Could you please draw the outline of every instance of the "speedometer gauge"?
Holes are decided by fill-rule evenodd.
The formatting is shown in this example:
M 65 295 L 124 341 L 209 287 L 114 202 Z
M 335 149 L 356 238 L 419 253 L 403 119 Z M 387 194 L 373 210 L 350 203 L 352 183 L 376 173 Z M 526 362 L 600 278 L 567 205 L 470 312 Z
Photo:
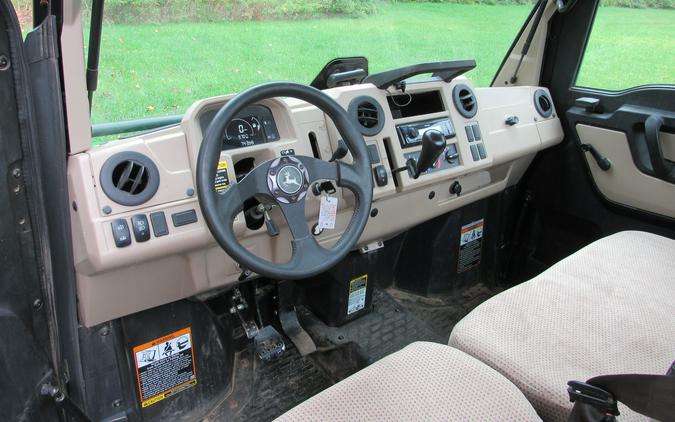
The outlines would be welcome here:
M 252 125 L 244 118 L 239 118 L 231 120 L 226 129 L 226 141 L 233 146 L 249 146 L 255 144 L 256 133 Z
M 223 149 L 232 149 L 251 146 L 273 141 L 278 140 L 279 136 L 271 111 L 267 107 L 260 105 L 253 105 L 246 108 L 226 126 L 225 132 L 223 136 Z M 202 132 L 206 131 L 217 110 L 211 110 L 200 116 L 200 121 L 202 128 Z

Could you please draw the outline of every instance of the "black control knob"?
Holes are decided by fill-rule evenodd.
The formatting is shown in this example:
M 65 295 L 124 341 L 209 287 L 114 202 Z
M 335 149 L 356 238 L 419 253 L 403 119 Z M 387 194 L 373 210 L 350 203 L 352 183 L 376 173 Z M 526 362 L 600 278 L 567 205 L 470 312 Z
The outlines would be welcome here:
M 459 197 L 462 191 L 462 187 L 461 185 L 458 181 L 454 181 L 451 185 L 449 189 L 450 194 L 454 194 Z
M 435 129 L 430 129 L 425 131 L 422 137 L 422 148 L 419 156 L 416 162 L 413 178 L 417 179 L 421 173 L 432 167 L 433 165 L 438 159 L 441 153 L 445 150 L 446 144 L 443 133 Z
M 459 154 L 455 151 L 451 149 L 448 149 L 445 154 L 445 159 L 448 163 L 452 163 L 459 158 Z
M 408 138 L 413 139 L 417 138 L 419 135 L 419 130 L 413 127 L 409 127 L 407 130 L 407 134 Z

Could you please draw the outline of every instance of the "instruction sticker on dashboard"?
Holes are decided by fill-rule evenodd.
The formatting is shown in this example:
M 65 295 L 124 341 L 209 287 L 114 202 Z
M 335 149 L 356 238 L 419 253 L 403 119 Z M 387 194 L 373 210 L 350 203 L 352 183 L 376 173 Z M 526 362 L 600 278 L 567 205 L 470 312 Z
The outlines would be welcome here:
M 350 281 L 349 288 L 349 293 L 347 315 L 350 315 L 361 310 L 365 308 L 366 303 L 367 285 L 367 280 L 368 276 L 365 274 Z
M 458 265 L 457 272 L 460 273 L 470 269 L 481 263 L 482 243 L 484 231 L 484 218 L 465 225 L 461 227 L 460 238 L 460 247 L 458 257 Z
M 194 353 L 192 345 L 191 330 L 189 327 L 133 348 L 135 358 L 137 377 L 142 407 L 145 408 L 193 386 L 197 383 L 194 364 Z
M 227 163 L 224 159 L 218 162 L 218 164 L 214 184 L 214 188 L 217 193 L 222 194 L 226 191 L 230 184 L 229 180 Z
M 322 196 L 320 200 L 320 209 L 319 214 L 318 227 L 322 229 L 334 229 L 337 215 L 338 199 L 335 197 L 326 196 Z

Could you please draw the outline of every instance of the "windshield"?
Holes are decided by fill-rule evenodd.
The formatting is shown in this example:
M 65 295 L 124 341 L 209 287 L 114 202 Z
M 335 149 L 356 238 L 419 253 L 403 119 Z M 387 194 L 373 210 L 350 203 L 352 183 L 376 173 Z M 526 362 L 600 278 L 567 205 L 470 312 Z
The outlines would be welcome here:
M 372 73 L 422 62 L 462 59 L 476 59 L 477 67 L 466 75 L 478 86 L 488 86 L 526 17 L 532 9 L 532 1 L 525 5 L 491 5 L 407 2 L 384 2 L 373 0 L 281 0 L 171 0 L 158 7 L 155 2 L 143 0 L 106 0 L 98 88 L 93 98 L 92 122 L 96 123 L 181 114 L 196 100 L 212 96 L 235 93 L 259 83 L 276 80 L 287 80 L 309 84 L 328 61 L 337 57 L 366 56 Z

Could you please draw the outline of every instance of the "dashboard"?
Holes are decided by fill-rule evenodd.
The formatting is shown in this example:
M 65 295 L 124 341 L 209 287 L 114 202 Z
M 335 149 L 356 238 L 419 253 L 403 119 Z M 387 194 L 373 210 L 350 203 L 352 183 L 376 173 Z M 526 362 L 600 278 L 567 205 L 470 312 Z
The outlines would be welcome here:
M 238 282 L 242 269 L 216 244 L 205 223 L 196 194 L 195 170 L 200 144 L 211 120 L 232 94 L 196 101 L 186 112 L 180 125 L 109 143 L 71 156 L 68 165 L 69 192 L 73 206 L 71 216 L 81 324 L 90 326 L 145 309 L 218 289 L 230 288 Z M 564 136 L 548 90 L 534 86 L 476 88 L 466 77 L 456 77 L 450 83 L 437 78 L 409 81 L 404 92 L 396 88 L 381 89 L 369 83 L 334 88 L 323 91 L 342 105 L 365 138 L 371 163 L 374 188 L 370 218 L 357 245 L 362 251 L 376 249 L 393 237 L 418 224 L 500 192 L 519 181 L 537 152 L 559 143 Z M 303 155 L 328 160 L 337 149 L 341 137 L 330 119 L 314 106 L 294 98 L 272 98 L 249 107 L 228 125 L 219 162 L 215 188 L 225 189 L 257 164 L 286 155 Z M 281 230 L 279 236 L 269 237 L 264 225 L 250 211 L 258 204 L 247 200 L 245 210 L 236 219 L 233 227 L 239 241 L 250 251 L 273 262 L 284 262 L 290 257 L 290 236 L 278 209 L 269 210 Z M 442 131 L 447 146 L 435 164 L 416 179 L 404 168 L 408 159 L 419 157 L 423 133 L 431 128 Z M 350 191 L 338 189 L 334 195 L 339 200 L 336 227 L 316 234 L 319 243 L 328 247 L 337 241 L 350 220 L 354 199 Z M 317 223 L 320 196 L 307 194 L 306 216 L 309 227 Z M 349 154 L 342 159 L 350 162 Z

